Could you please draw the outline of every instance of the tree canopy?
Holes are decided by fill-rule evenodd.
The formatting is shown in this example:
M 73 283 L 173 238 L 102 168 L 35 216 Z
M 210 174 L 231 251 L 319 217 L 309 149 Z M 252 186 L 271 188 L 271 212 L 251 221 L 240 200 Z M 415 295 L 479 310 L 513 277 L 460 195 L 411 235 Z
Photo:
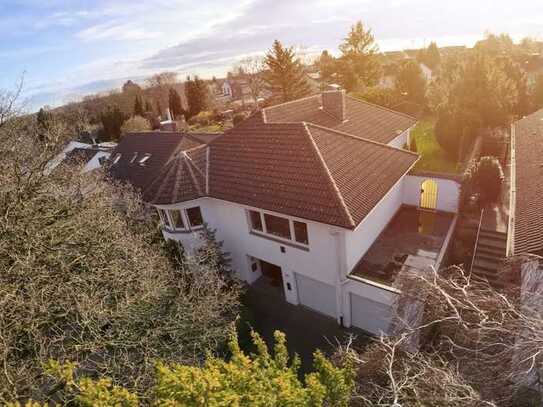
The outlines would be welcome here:
M 229 342 L 230 357 L 228 361 L 209 355 L 202 367 L 179 364 L 171 364 L 159 362 L 156 368 L 156 382 L 150 403 L 154 405 L 203 406 L 215 407 L 228 406 L 267 407 L 272 406 L 317 407 L 325 405 L 337 407 L 348 407 L 354 382 L 354 373 L 351 363 L 347 362 L 344 367 L 336 367 L 318 351 L 314 355 L 315 372 L 307 374 L 304 381 L 300 380 L 298 373 L 299 362 L 296 356 L 291 363 L 286 345 L 286 336 L 276 330 L 273 357 L 260 336 L 253 332 L 252 336 L 256 354 L 246 355 L 240 348 L 236 337 L 232 336 Z M 86 406 L 106 405 L 139 406 L 142 401 L 136 394 L 123 387 L 116 385 L 108 378 L 75 380 L 73 376 L 74 363 L 49 362 L 48 371 L 59 381 L 59 385 L 72 392 L 74 399 L 80 404 Z
M 207 109 L 208 105 L 208 89 L 204 81 L 197 76 L 193 77 L 195 78 L 187 77 L 185 84 L 185 92 L 187 100 L 188 106 L 188 114 L 189 118 L 197 115 L 201 112 Z
M 378 80 L 380 73 L 380 67 L 378 59 L 378 47 L 375 42 L 371 29 L 366 29 L 360 20 L 350 28 L 351 29 L 347 36 L 339 46 L 342 55 L 339 59 L 337 65 L 337 73 L 340 84 L 348 91 L 352 91 L 362 87 L 374 85 Z
M 305 70 L 301 62 L 297 57 L 292 47 L 286 48 L 277 40 L 275 40 L 271 49 L 266 55 L 264 62 L 267 68 L 264 77 L 268 90 L 272 93 L 274 99 L 279 102 L 285 102 L 297 99 L 306 96 L 310 93 L 310 89 L 306 79 L 306 75 Z
M 417 62 L 410 60 L 401 64 L 395 79 L 395 90 L 402 99 L 417 104 L 423 109 L 426 103 L 426 80 L 422 71 L 422 70 Z
M 24 117 L 16 117 L 0 130 L 0 149 L 4 158 L 0 164 L 0 228 L 2 235 L 0 242 L 0 352 L 2 363 L 0 378 L 0 401 L 33 399 L 46 402 L 56 390 L 41 368 L 50 359 L 78 363 L 78 374 L 92 373 L 110 377 L 114 383 L 125 386 L 132 392 L 145 396 L 151 387 L 156 359 L 167 362 L 196 363 L 209 351 L 215 351 L 224 344 L 238 311 L 238 287 L 231 280 L 226 280 L 216 268 L 196 259 L 187 258 L 182 264 L 172 261 L 165 249 L 166 244 L 158 232 L 156 215 L 148 210 L 130 188 L 108 182 L 98 173 L 81 174 L 78 167 L 61 165 L 49 174 L 48 164 L 71 135 L 61 123 L 50 129 L 45 142 L 36 142 L 34 126 Z
M 182 104 L 181 98 L 179 94 L 175 89 L 171 88 L 170 87 L 169 94 L 169 107 L 172 117 L 174 120 L 181 117 L 184 113 L 185 115 L 185 110 L 183 109 Z

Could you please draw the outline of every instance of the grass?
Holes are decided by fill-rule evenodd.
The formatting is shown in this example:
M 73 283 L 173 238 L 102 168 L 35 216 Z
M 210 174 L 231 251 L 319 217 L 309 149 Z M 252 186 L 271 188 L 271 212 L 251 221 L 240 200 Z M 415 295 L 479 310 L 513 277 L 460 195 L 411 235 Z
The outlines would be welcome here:
M 421 156 L 420 161 L 415 165 L 415 170 L 448 173 L 457 173 L 458 171 L 456 162 L 450 158 L 437 142 L 434 132 L 435 124 L 435 120 L 431 118 L 423 118 L 411 132 L 411 137 L 414 137 L 416 141 L 417 151 Z

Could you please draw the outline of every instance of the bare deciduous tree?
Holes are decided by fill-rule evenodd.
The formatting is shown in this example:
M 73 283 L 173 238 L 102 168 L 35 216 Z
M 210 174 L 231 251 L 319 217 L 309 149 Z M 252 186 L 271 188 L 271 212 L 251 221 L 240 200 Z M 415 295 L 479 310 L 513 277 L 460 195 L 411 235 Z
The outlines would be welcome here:
M 397 335 L 381 339 L 358 357 L 361 374 L 359 382 L 362 396 L 368 406 L 377 403 L 397 405 L 412 405 L 415 399 L 422 405 L 485 405 L 510 406 L 541 401 L 543 364 L 543 286 L 541 282 L 541 258 L 521 256 L 508 261 L 500 277 L 505 281 L 515 281 L 507 287 L 498 289 L 488 283 L 471 276 L 458 267 L 452 267 L 440 273 L 434 270 L 425 273 L 409 272 L 404 275 L 401 282 L 402 294 L 398 302 Z M 406 318 L 406 308 L 417 309 L 423 310 L 419 318 Z M 419 344 L 414 350 L 413 341 Z M 432 391 L 436 398 L 432 401 Z
M 143 395 L 150 390 L 156 359 L 184 363 L 194 363 L 203 359 L 206 352 L 216 350 L 227 339 L 238 309 L 238 286 L 220 274 L 217 269 L 198 260 L 189 259 L 178 265 L 166 255 L 165 244 L 156 227 L 156 221 L 134 192 L 128 187 L 107 182 L 100 173 L 80 174 L 79 168 L 61 165 L 48 175 L 47 164 L 67 139 L 66 126 L 55 120 L 43 142 L 36 137 L 33 117 L 17 120 L 17 125 L 0 127 L 0 231 L 0 403 L 31 398 L 44 402 L 63 397 L 44 375 L 42 367 L 49 359 L 77 362 L 81 375 L 103 374 Z M 17 117 L 16 113 L 8 109 L 10 117 Z
M 148 87 L 167 87 L 172 85 L 177 82 L 177 73 L 173 72 L 164 72 L 158 73 L 153 75 L 146 80 Z
M 262 93 L 265 88 L 265 83 L 262 74 L 265 68 L 263 57 L 253 56 L 242 59 L 234 68 L 234 73 L 243 79 L 247 85 L 250 91 L 251 97 L 254 101 L 257 108 L 258 106 L 258 100 L 262 95 Z
M 24 74 L 15 85 L 15 89 L 11 91 L 5 90 L 0 89 L 0 128 L 4 126 L 11 119 L 16 117 L 22 113 L 22 108 L 20 99 L 24 84 Z

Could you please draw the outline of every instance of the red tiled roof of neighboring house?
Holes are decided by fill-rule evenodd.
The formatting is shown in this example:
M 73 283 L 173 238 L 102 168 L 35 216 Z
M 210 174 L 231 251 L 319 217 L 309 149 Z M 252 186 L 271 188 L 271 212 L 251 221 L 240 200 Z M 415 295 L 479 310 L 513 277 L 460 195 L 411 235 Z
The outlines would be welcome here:
M 206 196 L 347 228 L 355 228 L 390 189 L 416 162 L 417 155 L 409 152 L 309 123 L 262 123 L 257 114 L 203 148 L 195 148 L 174 158 L 145 192 L 144 197 L 156 204 L 169 204 Z M 199 174 L 207 174 L 207 178 L 199 178 Z
M 118 162 L 111 165 L 109 170 L 112 177 L 122 181 L 128 181 L 136 188 L 141 190 L 147 186 L 157 175 L 163 167 L 178 151 L 187 150 L 203 144 L 202 141 L 198 140 L 192 136 L 178 132 L 143 132 L 139 133 L 135 133 L 124 136 L 112 153 L 110 158 L 113 162 L 119 153 L 121 156 Z M 150 154 L 149 158 L 143 165 L 139 164 L 139 160 L 146 154 Z M 136 159 L 132 161 L 135 155 Z
M 515 182 L 516 186 L 515 191 L 513 235 L 513 254 L 519 254 L 528 253 L 543 254 L 543 109 L 542 109 L 514 123 L 515 131 Z
M 263 109 L 264 120 L 268 123 L 278 123 L 307 122 L 348 133 L 366 139 L 386 144 L 414 125 L 417 121 L 414 117 L 363 101 L 345 95 L 345 106 L 346 120 L 341 121 L 323 109 L 322 95 L 320 94 Z

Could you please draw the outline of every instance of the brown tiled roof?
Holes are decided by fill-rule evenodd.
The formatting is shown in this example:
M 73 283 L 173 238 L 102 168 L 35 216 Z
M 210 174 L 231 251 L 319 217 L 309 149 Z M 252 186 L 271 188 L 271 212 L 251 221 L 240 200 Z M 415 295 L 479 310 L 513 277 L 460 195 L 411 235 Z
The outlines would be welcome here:
M 415 154 L 312 124 L 301 123 L 262 123 L 257 114 L 203 148 L 196 148 L 187 152 L 188 156 L 180 154 L 169 163 L 144 195 L 151 203 L 168 204 L 208 196 L 306 219 L 353 229 L 413 165 L 418 158 Z M 207 174 L 207 178 L 199 178 L 190 172 L 191 167 L 196 174 Z
M 313 125 L 308 125 L 310 132 L 337 187 L 356 225 L 364 218 L 417 160 L 417 155 L 385 145 L 369 141 L 362 140 L 354 136 Z
M 322 96 L 321 94 L 263 109 L 264 120 L 268 123 L 278 123 L 307 122 L 348 133 L 362 138 L 387 144 L 403 132 L 413 126 L 417 122 L 414 117 L 379 106 L 347 96 L 345 96 L 346 120 L 342 122 L 322 109 Z
M 206 181 L 207 145 L 201 145 L 190 150 L 177 152 L 173 158 L 164 166 L 155 179 L 144 191 L 143 198 L 145 201 L 153 204 L 168 204 L 196 199 L 206 194 Z
M 304 123 L 282 124 L 259 124 L 252 126 L 248 122 L 210 144 L 209 194 L 213 197 L 303 218 L 349 227 L 354 226 L 348 213 L 340 201 L 332 182 L 323 165 L 317 150 L 312 142 L 307 128 Z
M 543 109 L 515 123 L 515 168 L 516 196 L 515 203 L 513 244 L 514 254 L 531 253 L 541 254 L 543 250 Z
M 115 164 L 111 165 L 110 170 L 111 176 L 119 180 L 130 182 L 136 189 L 142 189 L 148 185 L 157 175 L 163 167 L 176 152 L 193 148 L 202 144 L 202 142 L 186 134 L 178 132 L 143 132 L 139 133 L 135 133 L 124 136 L 112 153 L 110 159 L 114 159 L 117 153 L 121 153 L 121 159 Z M 151 154 L 151 157 L 142 165 L 138 164 L 138 160 L 145 154 Z M 131 161 L 135 153 L 139 153 L 136 159 L 132 164 Z

